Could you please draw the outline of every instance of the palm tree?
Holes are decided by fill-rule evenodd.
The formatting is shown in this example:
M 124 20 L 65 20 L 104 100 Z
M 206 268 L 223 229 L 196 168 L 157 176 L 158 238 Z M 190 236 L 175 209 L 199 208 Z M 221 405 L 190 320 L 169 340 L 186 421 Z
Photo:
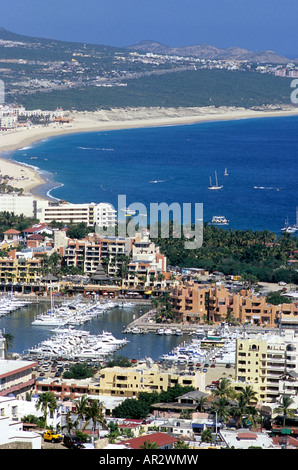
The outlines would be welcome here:
M 243 397 L 247 405 L 251 405 L 257 403 L 257 397 L 256 399 L 257 392 L 253 390 L 254 389 L 250 386 L 245 386 L 241 391 L 240 393 Z
M 48 412 L 49 410 L 52 414 L 57 408 L 57 402 L 55 396 L 50 392 L 45 392 L 39 396 L 39 400 L 36 405 L 37 410 L 41 409 L 43 411 L 44 415 L 44 424 L 46 428 L 47 422 L 47 418 Z
M 200 412 L 202 412 L 203 409 L 205 404 L 208 400 L 209 399 L 205 396 L 201 396 L 203 397 L 200 397 L 197 403 L 197 410 Z
M 100 423 L 104 429 L 107 429 L 107 426 L 104 421 L 103 406 L 103 404 L 98 400 L 93 400 L 92 403 L 87 406 L 86 413 L 86 419 L 90 421 L 91 420 L 92 420 L 93 426 L 93 431 L 96 431 L 96 423 Z
M 159 448 L 156 442 L 152 442 L 149 440 L 150 441 L 145 441 L 143 445 L 140 446 L 141 449 L 157 449 Z
M 204 442 L 211 443 L 213 442 L 213 438 L 212 434 L 211 429 L 206 429 L 202 431 L 201 436 L 201 441 Z
M 247 409 L 247 418 L 251 423 L 254 428 L 257 426 L 257 423 L 262 423 L 262 418 L 261 411 L 256 409 L 254 406 L 248 406 Z
M 86 412 L 88 405 L 88 400 L 87 395 L 82 395 L 82 396 L 75 404 L 75 412 L 77 415 L 76 425 L 81 421 L 82 423 L 85 419 Z
M 240 428 L 241 427 L 243 427 L 243 417 L 246 416 L 247 412 L 247 402 L 244 396 L 245 395 L 240 394 L 239 397 L 238 401 L 237 406 L 232 408 L 232 415 L 236 418 L 238 418 Z
M 70 434 L 74 426 L 74 424 L 72 418 L 72 412 L 70 411 L 68 411 L 66 415 L 66 428 L 68 433 Z
M 289 407 L 294 403 L 294 401 L 290 396 L 286 395 L 282 395 L 280 405 L 273 410 L 277 413 L 282 413 L 283 417 L 283 427 L 285 427 L 286 416 L 287 417 L 294 417 L 295 415 L 294 410 Z
M 174 444 L 174 449 L 189 449 L 189 444 L 181 439 L 179 441 Z
M 212 394 L 216 397 L 223 398 L 229 398 L 231 393 L 230 380 L 225 378 L 223 378 L 220 382 L 218 388 L 215 390 L 214 390 Z
M 11 333 L 4 333 L 3 335 L 5 339 L 5 357 L 7 357 L 7 352 L 9 348 L 12 348 L 14 337 Z
M 213 401 L 213 405 L 211 410 L 211 413 L 217 413 L 218 419 L 224 423 L 226 423 L 228 420 L 230 416 L 230 408 L 229 403 L 227 399 L 223 397 L 219 397 L 219 398 Z

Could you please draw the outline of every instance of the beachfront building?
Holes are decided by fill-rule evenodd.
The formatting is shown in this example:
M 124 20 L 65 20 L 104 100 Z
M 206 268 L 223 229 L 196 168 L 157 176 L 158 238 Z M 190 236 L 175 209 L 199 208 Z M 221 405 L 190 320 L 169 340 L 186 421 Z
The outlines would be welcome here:
M 26 217 L 32 218 L 35 217 L 35 199 L 30 195 L 21 195 L 14 193 L 8 194 L 0 194 L 0 212 L 7 212 L 12 213 L 15 215 L 23 215 Z
M 176 316 L 177 321 L 196 323 L 208 321 L 217 324 L 232 318 L 238 324 L 243 324 L 260 325 L 270 327 L 276 327 L 283 317 L 298 319 L 298 307 L 297 303 L 274 305 L 266 303 L 266 297 L 252 293 L 250 290 L 243 289 L 239 292 L 235 293 L 230 292 L 224 285 L 211 286 L 207 286 L 191 282 L 186 282 L 172 287 L 170 294 L 174 312 Z
M 23 428 L 24 426 L 22 422 L 12 419 L 8 416 L 0 416 L 0 445 L 1 449 L 41 449 L 42 445 L 42 436 L 38 433 L 29 431 L 25 431 Z
M 30 227 L 26 228 L 28 229 L 23 230 L 23 232 L 25 239 L 26 239 L 32 235 L 37 234 L 42 234 L 52 236 L 54 231 L 51 227 L 44 223 L 38 223 L 40 224 L 35 224 Z
M 238 384 L 234 387 L 239 390 L 244 386 L 251 385 L 257 394 L 258 401 L 264 403 L 275 403 L 281 395 L 285 394 L 296 397 L 298 390 L 298 337 L 293 330 L 285 330 L 284 335 L 254 335 L 253 337 L 236 339 L 236 354 L 235 379 Z
M 4 131 L 16 128 L 18 123 L 18 115 L 17 115 L 12 107 L 8 105 L 0 105 L 0 131 Z
M 45 200 L 38 200 L 36 203 L 36 218 L 38 218 L 41 223 L 50 223 L 53 221 L 65 223 L 86 223 L 88 227 L 96 225 L 99 227 L 114 227 L 116 224 L 116 212 L 113 206 L 107 203 L 93 203 L 73 204 L 65 201 L 53 202 Z

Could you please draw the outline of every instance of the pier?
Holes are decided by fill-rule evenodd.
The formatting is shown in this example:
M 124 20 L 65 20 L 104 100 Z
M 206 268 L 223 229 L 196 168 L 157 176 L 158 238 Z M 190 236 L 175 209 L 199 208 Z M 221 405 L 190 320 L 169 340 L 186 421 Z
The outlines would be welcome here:
M 154 319 L 156 312 L 155 308 L 147 312 L 134 320 L 131 323 L 127 325 L 123 331 L 125 334 L 134 332 L 143 333 L 157 333 L 158 330 L 162 328 L 166 329 L 167 328 L 171 329 L 174 335 L 177 331 L 181 331 L 185 335 L 190 335 L 195 334 L 197 330 L 204 330 L 205 334 L 210 330 L 217 330 L 220 332 L 221 325 L 209 325 L 181 323 L 168 322 L 168 323 L 156 323 Z M 250 333 L 258 333 L 267 331 L 273 333 L 277 333 L 279 328 L 266 328 L 254 325 L 246 325 L 245 328 L 242 324 L 238 326 L 229 326 L 230 331 L 239 330 L 244 330 Z

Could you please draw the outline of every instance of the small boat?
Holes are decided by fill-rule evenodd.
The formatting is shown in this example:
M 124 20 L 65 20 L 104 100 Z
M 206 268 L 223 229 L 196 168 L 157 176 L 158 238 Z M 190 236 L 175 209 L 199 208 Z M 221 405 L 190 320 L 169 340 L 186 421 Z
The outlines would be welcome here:
M 156 334 L 161 335 L 163 335 L 165 330 L 163 329 L 165 328 L 159 328 L 156 332 Z
M 229 219 L 228 221 L 224 216 L 213 216 L 212 221 L 213 224 L 223 225 L 227 225 L 229 223 Z
M 173 332 L 170 328 L 166 328 L 164 331 L 164 334 L 167 335 L 172 335 L 173 333 Z
M 178 336 L 184 335 L 183 334 L 183 333 L 181 329 L 177 329 L 175 332 L 175 335 Z
M 223 187 L 222 185 L 218 185 L 218 183 L 217 174 L 215 170 L 215 185 L 212 184 L 211 176 L 210 179 L 210 186 L 207 188 L 210 190 L 218 190 L 222 188 Z
M 128 208 L 123 208 L 125 209 L 120 209 L 126 213 L 126 217 L 127 216 L 135 215 L 136 213 L 136 211 L 134 210 L 132 210 Z
M 141 331 L 138 327 L 134 327 L 131 331 L 132 334 L 137 334 L 141 333 Z
M 283 228 L 282 227 L 281 232 L 286 233 L 295 233 L 297 230 L 297 225 L 291 225 L 293 226 L 289 225 L 288 217 L 285 222 L 285 224 Z

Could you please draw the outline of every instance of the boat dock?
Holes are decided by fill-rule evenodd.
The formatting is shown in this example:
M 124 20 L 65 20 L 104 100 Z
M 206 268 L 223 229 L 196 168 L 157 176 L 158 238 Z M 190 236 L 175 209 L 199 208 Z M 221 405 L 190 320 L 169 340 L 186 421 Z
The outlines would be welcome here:
M 156 310 L 152 309 L 134 320 L 124 328 L 123 333 L 127 334 L 128 333 L 157 333 L 160 329 L 171 330 L 173 334 L 177 334 L 190 335 L 197 334 L 198 330 L 203 331 L 206 335 L 211 330 L 216 330 L 220 331 L 220 325 L 209 325 L 177 323 L 158 323 L 154 321 Z M 252 325 L 250 326 L 245 326 L 245 330 L 251 333 L 256 333 L 265 332 L 263 328 Z M 231 331 L 236 330 L 241 330 L 244 328 L 242 324 L 238 326 L 231 326 L 229 327 Z M 266 328 L 265 331 L 273 333 L 277 333 L 277 328 Z

